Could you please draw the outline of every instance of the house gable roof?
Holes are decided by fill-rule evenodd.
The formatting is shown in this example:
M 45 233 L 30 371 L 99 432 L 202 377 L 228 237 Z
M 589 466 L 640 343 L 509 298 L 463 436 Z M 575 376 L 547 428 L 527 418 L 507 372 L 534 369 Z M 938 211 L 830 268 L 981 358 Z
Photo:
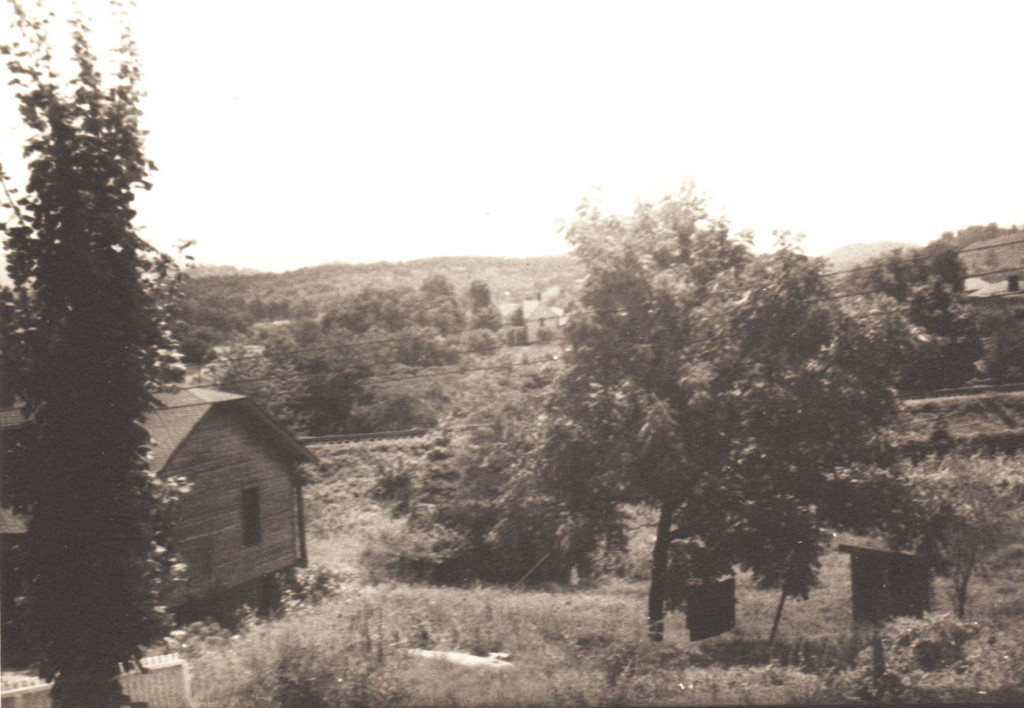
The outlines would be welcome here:
M 300 462 L 317 463 L 316 458 L 289 433 L 271 420 L 263 411 L 244 395 L 203 388 L 183 388 L 155 394 L 159 407 L 147 413 L 143 425 L 151 436 L 150 457 L 150 468 L 159 472 L 167 465 L 175 452 L 208 412 L 216 406 L 237 406 L 244 410 L 246 419 L 254 422 L 280 448 L 291 458 Z M 0 410 L 0 430 L 14 429 L 23 425 L 25 419 L 20 408 Z
M 517 310 L 522 309 L 522 303 L 499 303 L 497 308 L 502 317 L 507 319 L 513 316 Z
M 216 391 L 211 389 L 178 389 L 180 390 L 158 393 L 155 397 L 161 407 L 147 413 L 143 425 L 151 436 L 150 453 L 150 467 L 158 471 L 163 469 L 175 451 L 199 422 L 214 405 L 222 402 L 242 399 L 244 396 Z
M 496 305 L 503 318 L 507 319 L 512 317 L 517 311 L 521 310 L 523 315 L 524 321 L 530 321 L 558 317 L 565 313 L 558 308 L 554 308 L 540 300 L 525 300 L 521 302 L 511 303 L 503 303 Z

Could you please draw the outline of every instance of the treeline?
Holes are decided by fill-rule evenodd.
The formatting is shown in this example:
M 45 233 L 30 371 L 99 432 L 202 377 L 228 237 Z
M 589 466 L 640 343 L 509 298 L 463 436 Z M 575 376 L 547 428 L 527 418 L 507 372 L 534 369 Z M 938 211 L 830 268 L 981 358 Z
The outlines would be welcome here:
M 202 275 L 210 269 L 201 266 L 196 270 L 202 276 L 190 278 L 183 286 L 183 301 L 178 334 L 188 361 L 198 361 L 210 354 L 210 348 L 247 337 L 256 323 L 289 319 L 316 318 L 344 307 L 346 302 L 367 291 L 393 293 L 403 298 L 419 290 L 423 283 L 438 275 L 443 276 L 460 295 L 464 310 L 470 309 L 467 294 L 473 283 L 486 283 L 495 295 L 495 301 L 512 302 L 530 298 L 555 288 L 567 293 L 576 289 L 583 270 L 569 255 L 518 259 L 471 257 L 425 259 L 401 263 L 330 264 L 278 274 L 258 274 L 242 273 Z
M 1024 379 L 1024 324 L 1012 309 L 996 301 L 990 303 L 972 302 L 965 292 L 966 279 L 984 273 L 988 281 L 1003 280 L 1024 262 L 1024 244 L 1014 243 L 1024 239 L 1024 227 L 999 228 L 995 223 L 984 226 L 972 226 L 957 232 L 947 232 L 923 248 L 899 248 L 866 261 L 844 277 L 846 291 L 884 294 L 903 307 L 917 333 L 894 363 L 899 387 L 904 393 L 916 393 L 961 386 L 974 382 L 1002 383 Z
M 461 294 L 446 276 L 433 275 L 416 289 L 398 288 L 391 289 L 367 288 L 348 297 L 318 318 L 305 317 L 258 328 L 245 339 L 247 345 L 229 349 L 227 355 L 210 367 L 222 388 L 250 395 L 299 434 L 314 435 L 382 431 L 435 426 L 448 408 L 448 384 L 435 378 L 418 380 L 415 375 L 425 368 L 460 365 L 470 367 L 483 360 L 492 360 L 508 341 L 521 341 L 514 330 L 502 331 L 503 320 L 486 283 L 476 280 Z

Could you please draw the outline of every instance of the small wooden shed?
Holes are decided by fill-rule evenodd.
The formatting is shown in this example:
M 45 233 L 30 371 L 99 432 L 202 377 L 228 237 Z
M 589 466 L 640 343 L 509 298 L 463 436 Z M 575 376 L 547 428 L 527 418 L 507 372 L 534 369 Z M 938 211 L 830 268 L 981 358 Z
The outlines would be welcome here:
M 207 389 L 182 389 L 157 395 L 161 407 L 149 413 L 143 424 L 151 436 L 151 468 L 166 476 L 184 476 L 192 483 L 192 490 L 182 498 L 175 521 L 174 537 L 177 553 L 188 566 L 187 583 L 166 601 L 187 618 L 204 615 L 211 599 L 225 609 L 245 603 L 254 608 L 267 605 L 270 574 L 307 563 L 300 465 L 318 460 L 286 430 L 272 421 L 254 402 L 242 395 Z M 7 435 L 22 425 L 21 412 L 10 409 L 0 412 L 0 429 Z M 24 531 L 15 524 L 5 524 L 4 532 Z
M 851 569 L 853 616 L 855 628 L 876 626 L 895 616 L 920 616 L 931 608 L 931 570 L 924 558 L 910 554 L 840 544 L 839 551 L 851 555 Z

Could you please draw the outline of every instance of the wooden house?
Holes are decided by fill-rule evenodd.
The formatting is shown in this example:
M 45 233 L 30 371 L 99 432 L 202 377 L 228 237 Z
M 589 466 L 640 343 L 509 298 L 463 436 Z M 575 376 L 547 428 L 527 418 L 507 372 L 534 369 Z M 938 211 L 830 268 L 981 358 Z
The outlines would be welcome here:
M 184 476 L 192 483 L 192 490 L 182 497 L 175 519 L 174 540 L 178 554 L 187 565 L 187 582 L 166 600 L 185 620 L 247 604 L 255 609 L 270 602 L 271 574 L 307 563 L 300 464 L 316 462 L 316 458 L 246 396 L 205 389 L 184 389 L 158 395 L 161 407 L 149 413 L 143 424 L 151 436 L 151 468 L 166 476 Z M 24 422 L 20 410 L 0 410 L 0 431 L 13 435 Z M 3 530 L 15 534 L 25 529 L 9 518 Z M 5 606 L 13 600 L 9 586 L 3 596 Z

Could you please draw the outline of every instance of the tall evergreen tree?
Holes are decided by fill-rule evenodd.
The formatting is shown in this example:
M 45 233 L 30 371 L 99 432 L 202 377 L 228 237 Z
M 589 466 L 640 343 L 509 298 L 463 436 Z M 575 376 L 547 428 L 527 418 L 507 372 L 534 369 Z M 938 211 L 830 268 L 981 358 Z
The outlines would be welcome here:
M 25 405 L 26 425 L 10 464 L 16 474 L 10 491 L 17 507 L 30 513 L 23 568 L 27 604 L 26 621 L 44 677 L 56 680 L 51 696 L 57 708 L 122 705 L 123 699 L 118 681 L 118 663 L 135 657 L 141 645 L 160 637 L 166 616 L 158 601 L 172 563 L 164 511 L 178 490 L 175 480 L 161 480 L 146 466 L 148 435 L 140 424 L 153 403 L 151 385 L 172 358 L 158 296 L 170 273 L 171 263 L 138 236 L 133 225 L 133 196 L 153 166 L 143 155 L 136 52 L 125 22 L 113 78 L 101 74 L 90 48 L 88 29 L 79 17 L 71 20 L 72 79 L 62 80 L 48 25 L 11 0 L 21 39 L 4 49 L 17 88 L 21 115 L 32 134 L 25 147 L 30 172 L 23 198 L 8 205 L 18 213 L 6 230 L 7 269 L 11 279 L 9 330 L 5 339 L 19 353 L 8 382 Z M 124 9 L 112 2 L 112 15 Z

